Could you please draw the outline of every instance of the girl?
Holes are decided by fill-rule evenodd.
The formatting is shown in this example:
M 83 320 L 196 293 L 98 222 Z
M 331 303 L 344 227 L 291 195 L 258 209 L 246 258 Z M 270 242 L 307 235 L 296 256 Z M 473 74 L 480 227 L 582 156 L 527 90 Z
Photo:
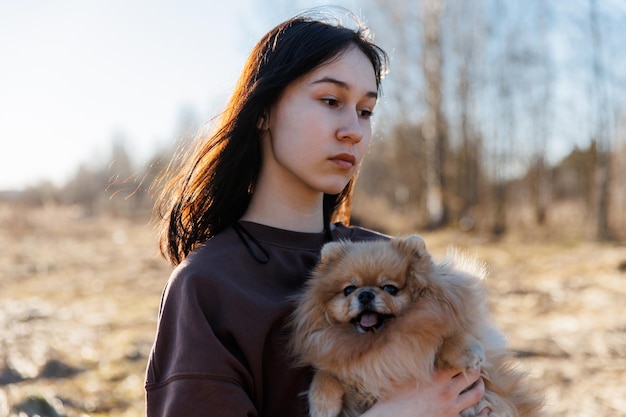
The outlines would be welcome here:
M 159 206 L 162 218 L 161 251 L 176 267 L 164 291 L 155 343 L 149 360 L 146 383 L 148 416 L 306 416 L 306 397 L 302 395 L 310 381 L 310 370 L 291 367 L 285 349 L 285 320 L 291 311 L 290 298 L 301 288 L 325 241 L 343 239 L 361 240 L 386 238 L 372 231 L 348 226 L 352 191 L 357 171 L 371 141 L 371 118 L 379 93 L 380 83 L 387 66 L 387 55 L 369 39 L 364 28 L 353 29 L 303 14 L 278 25 L 262 38 L 251 53 L 215 133 L 197 148 L 166 188 Z M 477 403 L 485 389 L 477 372 L 460 375 L 453 371 L 439 371 L 428 386 L 408 386 L 377 403 L 365 416 L 458 416 L 461 410 Z

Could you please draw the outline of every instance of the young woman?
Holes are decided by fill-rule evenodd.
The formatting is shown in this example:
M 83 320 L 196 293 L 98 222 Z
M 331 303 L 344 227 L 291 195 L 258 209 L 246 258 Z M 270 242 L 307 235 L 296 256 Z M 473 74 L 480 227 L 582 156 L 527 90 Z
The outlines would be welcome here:
M 309 383 L 312 371 L 292 367 L 285 350 L 285 320 L 291 311 L 290 298 L 301 288 L 325 241 L 340 239 L 364 240 L 386 238 L 374 232 L 348 226 L 353 183 L 371 138 L 370 119 L 378 97 L 381 79 L 386 69 L 387 55 L 368 39 L 364 29 L 352 29 L 309 16 L 298 16 L 275 27 L 256 44 L 214 134 L 199 145 L 173 180 L 167 186 L 160 205 L 162 218 L 161 251 L 176 267 L 164 291 L 155 343 L 149 360 L 146 383 L 148 416 L 307 416 L 305 391 Z M 457 416 L 461 410 L 479 401 L 485 388 L 476 371 L 461 375 L 452 370 L 437 372 L 428 386 L 406 386 L 390 398 L 381 399 L 365 416 Z

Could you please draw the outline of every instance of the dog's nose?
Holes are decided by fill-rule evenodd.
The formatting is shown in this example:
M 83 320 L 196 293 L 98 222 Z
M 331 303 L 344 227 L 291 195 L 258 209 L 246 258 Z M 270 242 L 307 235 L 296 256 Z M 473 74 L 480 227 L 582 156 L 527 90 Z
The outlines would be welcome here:
M 358 300 L 360 303 L 365 305 L 370 303 L 376 296 L 376 295 L 373 291 L 369 290 L 364 290 L 358 294 Z

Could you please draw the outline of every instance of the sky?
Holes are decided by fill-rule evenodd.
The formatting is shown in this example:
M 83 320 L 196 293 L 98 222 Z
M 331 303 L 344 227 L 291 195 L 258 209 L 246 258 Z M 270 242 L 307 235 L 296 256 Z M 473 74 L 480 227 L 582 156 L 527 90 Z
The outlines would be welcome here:
M 207 120 L 219 111 L 227 98 L 249 51 L 260 37 L 274 25 L 303 9 L 292 7 L 260 7 L 268 3 L 251 0 L 231 0 L 220 2 L 197 0 L 28 0 L 20 1 L 0 0 L 0 191 L 22 188 L 38 184 L 44 180 L 60 185 L 75 174 L 79 165 L 100 161 L 111 151 L 113 138 L 126 137 L 127 148 L 139 163 L 174 140 L 181 118 L 182 108 L 193 109 L 201 119 Z M 312 1 L 311 6 L 325 3 Z
M 48 180 L 59 187 L 75 175 L 81 164 L 93 165 L 106 163 L 115 138 L 123 138 L 127 149 L 137 164 L 146 163 L 156 152 L 172 145 L 180 136 L 181 122 L 185 109 L 191 110 L 201 124 L 218 114 L 232 89 L 248 53 L 260 37 L 276 24 L 306 8 L 329 3 L 347 7 L 360 15 L 359 0 L 227 0 L 219 2 L 204 0 L 0 0 L 0 191 L 22 189 Z M 556 106 L 560 113 L 554 116 L 560 121 L 562 141 L 551 141 L 552 146 L 588 138 L 588 133 L 572 115 L 571 109 L 588 102 L 588 94 L 580 80 L 557 74 L 564 92 L 557 91 L 565 105 Z M 564 44 L 555 49 L 555 57 L 564 62 L 563 68 L 576 68 L 580 45 L 587 45 L 584 28 L 562 29 L 556 18 L 553 33 L 566 34 Z M 599 4 L 617 18 L 612 27 L 621 28 L 608 42 L 619 42 L 609 50 L 623 50 L 626 9 L 622 0 L 604 0 Z M 553 3 L 559 14 L 566 15 L 585 13 L 587 0 Z M 614 71 L 623 74 L 624 60 L 612 59 Z M 577 19 L 584 26 L 585 14 Z

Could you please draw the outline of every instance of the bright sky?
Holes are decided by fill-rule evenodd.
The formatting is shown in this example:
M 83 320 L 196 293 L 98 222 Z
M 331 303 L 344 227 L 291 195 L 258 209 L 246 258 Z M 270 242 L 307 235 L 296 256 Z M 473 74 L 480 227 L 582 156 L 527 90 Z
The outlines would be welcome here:
M 345 6 L 359 14 L 359 0 L 223 0 L 218 2 L 203 0 L 0 0 L 0 190 L 17 189 L 47 180 L 60 185 L 73 176 L 81 163 L 106 163 L 115 137 L 127 137 L 127 147 L 137 163 L 144 162 L 156 152 L 176 140 L 183 108 L 193 109 L 203 123 L 217 114 L 232 89 L 246 56 L 254 44 L 270 27 L 307 7 L 330 3 Z M 609 43 L 621 40 L 625 10 L 622 0 L 607 0 L 601 4 L 617 17 L 613 25 L 620 28 L 620 36 L 604 40 Z M 581 88 L 569 89 L 584 94 L 568 102 L 585 103 L 587 91 Z M 579 0 L 570 9 L 582 13 L 587 10 L 585 1 Z M 624 62 L 612 59 L 614 70 L 621 75 Z M 573 28 L 584 37 L 576 42 L 585 45 L 585 30 Z M 582 130 L 567 117 L 568 123 L 577 131 Z M 566 132 L 567 144 L 576 133 Z M 621 45 L 614 45 L 609 50 L 621 50 Z
M 220 2 L 201 0 L 46 0 L 2 1 L 0 9 L 0 191 L 38 184 L 44 178 L 60 185 L 73 175 L 80 163 L 99 162 L 111 151 L 113 138 L 118 134 L 128 138 L 128 149 L 141 158 L 151 157 L 155 150 L 173 141 L 183 107 L 193 108 L 204 121 L 219 111 L 233 86 L 247 54 L 259 37 L 275 24 L 302 9 L 261 7 L 266 3 L 253 0 L 228 0 Z M 311 5 L 324 3 L 312 1 Z

